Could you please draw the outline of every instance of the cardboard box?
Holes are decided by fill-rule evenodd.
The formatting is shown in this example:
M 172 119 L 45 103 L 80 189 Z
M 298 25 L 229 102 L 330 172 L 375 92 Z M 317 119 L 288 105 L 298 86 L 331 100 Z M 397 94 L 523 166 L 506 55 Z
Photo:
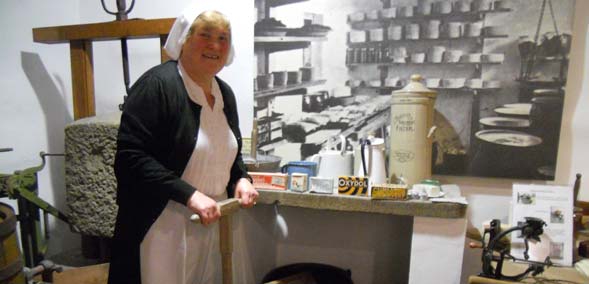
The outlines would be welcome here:
M 308 188 L 308 175 L 303 173 L 292 173 L 289 178 L 289 188 L 291 191 L 298 192 L 306 192 Z
M 343 176 L 339 176 L 338 181 L 338 193 L 341 194 L 346 195 L 363 196 L 367 196 L 369 187 L 369 181 L 367 177 Z
M 407 197 L 407 185 L 393 184 L 376 184 L 371 186 L 371 195 L 372 199 L 378 199 L 399 200 L 405 200 Z
M 249 175 L 252 177 L 254 188 L 258 189 L 277 190 L 286 190 L 288 183 L 288 174 L 277 173 L 257 172 L 249 172 Z

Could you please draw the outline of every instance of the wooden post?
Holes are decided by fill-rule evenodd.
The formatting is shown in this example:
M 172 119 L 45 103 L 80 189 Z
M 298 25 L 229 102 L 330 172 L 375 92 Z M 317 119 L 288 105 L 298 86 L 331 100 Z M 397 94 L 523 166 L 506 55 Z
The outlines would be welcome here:
M 95 101 L 94 92 L 93 69 L 92 42 L 89 40 L 72 40 L 70 43 L 70 54 L 72 78 L 72 92 L 73 98 L 74 120 L 95 115 Z
M 220 241 L 220 250 L 222 258 L 222 272 L 223 284 L 233 284 L 233 277 L 232 254 L 233 250 L 232 235 L 232 222 L 231 215 L 221 216 L 219 225 Z
M 163 48 L 167 40 L 168 36 L 167 34 L 165 35 L 160 35 L 160 57 L 161 63 L 163 63 L 169 60 L 170 60 L 165 51 L 164 48 Z

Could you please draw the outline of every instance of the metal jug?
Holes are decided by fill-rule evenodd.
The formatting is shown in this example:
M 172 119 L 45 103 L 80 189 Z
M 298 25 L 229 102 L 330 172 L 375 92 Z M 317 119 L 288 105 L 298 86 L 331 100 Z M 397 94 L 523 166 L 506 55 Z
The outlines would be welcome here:
M 351 176 L 353 169 L 353 153 L 350 151 L 346 151 L 346 139 L 342 136 L 340 136 L 342 146 L 341 150 L 331 149 L 325 149 L 312 156 L 310 160 L 317 163 L 318 170 L 317 175 L 318 177 L 329 178 L 333 178 L 336 184 L 339 176 Z
M 369 177 L 369 181 L 373 184 L 381 184 L 387 182 L 387 178 L 385 166 L 385 144 L 384 139 L 380 138 L 369 137 L 365 139 L 361 139 L 355 148 L 354 159 L 355 160 L 354 167 L 354 172 L 357 176 L 362 177 L 364 176 Z
M 407 184 L 411 185 L 423 180 L 431 177 L 432 147 L 433 138 L 432 136 L 435 129 L 433 125 L 434 109 L 435 100 L 437 93 L 427 88 L 421 83 L 422 77 L 419 75 L 412 75 L 409 84 L 402 89 L 392 93 L 391 110 L 390 148 L 389 167 L 389 181 L 394 184 L 400 179 L 404 179 Z

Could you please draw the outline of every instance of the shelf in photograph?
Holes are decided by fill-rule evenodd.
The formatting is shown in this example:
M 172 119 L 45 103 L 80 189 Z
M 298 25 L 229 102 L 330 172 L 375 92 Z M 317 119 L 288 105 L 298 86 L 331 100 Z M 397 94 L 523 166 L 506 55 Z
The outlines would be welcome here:
M 348 46 L 352 47 L 356 47 L 375 46 L 380 45 L 400 43 L 407 42 L 412 42 L 435 41 L 446 41 L 469 40 L 477 40 L 494 39 L 507 38 L 509 35 L 482 35 L 484 36 L 468 37 L 462 37 L 450 38 L 446 37 L 442 38 L 430 38 L 408 39 L 391 40 L 375 41 L 359 42 L 353 43 L 348 41 Z
M 500 8 L 502 9 L 497 9 L 482 11 L 457 12 L 453 12 L 445 14 L 436 13 L 428 15 L 419 15 L 419 14 L 408 17 L 381 18 L 375 19 L 367 19 L 360 21 L 348 21 L 349 24 L 370 24 L 388 22 L 419 20 L 443 19 L 446 20 L 449 18 L 478 18 L 483 15 L 487 14 L 511 12 L 511 9 L 507 8 Z
M 290 43 L 305 42 L 322 41 L 326 41 L 327 39 L 326 37 L 314 36 L 254 36 L 254 44 L 260 44 L 283 43 Z
M 261 50 L 266 53 L 270 53 L 274 52 L 290 50 L 300 49 L 309 47 L 312 42 L 317 42 L 326 41 L 327 37 L 309 37 L 287 36 L 254 36 L 254 50 Z
M 402 63 L 392 62 L 386 63 L 378 63 L 378 68 L 386 68 L 390 66 L 408 65 L 415 66 L 434 66 L 439 65 L 437 66 L 458 65 L 493 65 L 502 64 L 502 62 L 425 62 L 421 63 L 409 62 Z M 348 67 L 352 67 L 362 65 L 369 65 L 375 63 L 356 63 L 347 65 Z
M 429 89 L 437 91 L 451 91 L 472 92 L 474 91 L 479 92 L 483 92 L 496 91 L 502 88 L 479 88 L 461 87 L 457 88 L 437 87 L 428 87 Z M 361 86 L 352 88 L 357 92 L 363 90 L 361 89 L 366 89 L 379 92 L 381 94 L 391 94 L 391 92 L 402 89 L 404 87 L 396 86 L 383 86 L 379 87 L 367 86 Z
M 534 57 L 522 58 L 522 61 L 527 62 L 533 61 L 550 62 L 556 62 L 567 61 L 569 60 L 568 56 L 542 56 L 538 55 Z
M 327 80 L 314 80 L 316 81 L 303 82 L 300 84 L 294 84 L 263 90 L 259 90 L 254 92 L 254 98 L 257 99 L 268 97 L 272 97 L 282 95 L 289 95 L 295 93 L 299 93 L 305 89 L 309 87 L 316 86 L 324 84 Z
M 556 80 L 534 80 L 518 78 L 514 81 L 516 81 L 522 84 L 537 87 L 552 88 L 556 88 L 563 87 L 566 83 L 566 81 Z
M 292 4 L 296 3 L 310 1 L 308 0 L 266 0 L 266 5 L 269 7 L 275 7 Z

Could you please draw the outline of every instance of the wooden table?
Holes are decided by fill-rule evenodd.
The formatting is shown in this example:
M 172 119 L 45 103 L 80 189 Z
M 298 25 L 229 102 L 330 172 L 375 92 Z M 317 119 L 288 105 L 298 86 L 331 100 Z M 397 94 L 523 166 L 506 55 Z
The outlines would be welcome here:
M 503 281 L 499 280 L 476 276 L 470 276 L 468 284 L 502 284 L 525 283 L 551 283 L 555 284 L 562 283 L 571 284 L 575 283 L 584 284 L 589 283 L 589 279 L 572 267 L 548 267 L 543 274 L 537 276 L 537 280 L 531 277 L 524 278 L 522 281 L 518 282 Z M 527 265 L 518 263 L 504 262 L 503 271 L 503 275 L 514 275 L 523 272 L 527 267 Z
M 140 19 L 136 19 L 76 25 L 33 28 L 33 38 L 34 42 L 50 44 L 63 43 L 70 43 L 70 55 L 72 78 L 72 88 L 74 120 L 95 115 L 94 81 L 92 43 L 94 41 L 104 41 L 125 39 L 160 38 L 160 49 L 164 45 L 175 18 L 165 18 L 148 20 Z M 162 49 L 161 56 L 161 62 L 169 60 Z

